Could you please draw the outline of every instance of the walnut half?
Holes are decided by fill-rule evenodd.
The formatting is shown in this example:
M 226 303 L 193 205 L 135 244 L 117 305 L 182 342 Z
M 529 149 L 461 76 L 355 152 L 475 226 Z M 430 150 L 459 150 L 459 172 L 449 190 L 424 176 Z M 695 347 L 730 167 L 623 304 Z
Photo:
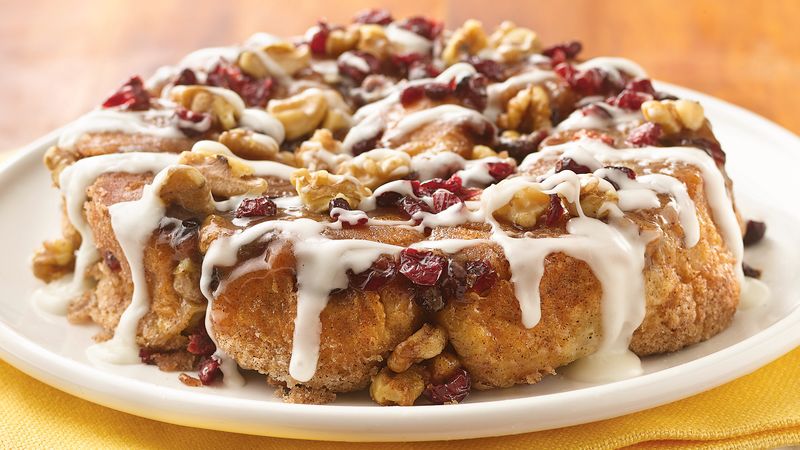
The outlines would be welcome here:
M 335 175 L 323 170 L 312 172 L 304 168 L 294 171 L 291 177 L 291 181 L 304 205 L 310 210 L 316 212 L 322 212 L 327 210 L 331 200 L 335 198 L 344 198 L 352 208 L 356 208 L 362 199 L 372 194 L 371 190 L 363 185 L 355 178 L 343 175 Z

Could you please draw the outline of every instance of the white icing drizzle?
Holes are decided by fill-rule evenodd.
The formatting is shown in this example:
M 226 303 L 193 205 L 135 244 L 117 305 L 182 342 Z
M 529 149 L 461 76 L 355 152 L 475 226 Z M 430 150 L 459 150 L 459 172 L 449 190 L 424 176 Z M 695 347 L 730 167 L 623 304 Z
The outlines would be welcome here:
M 544 260 L 549 254 L 561 252 L 586 262 L 602 285 L 602 321 L 603 337 L 598 354 L 629 354 L 628 347 L 632 334 L 642 321 L 645 311 L 644 281 L 642 274 L 644 267 L 644 252 L 647 244 L 655 235 L 641 236 L 637 226 L 621 215 L 611 217 L 608 224 L 596 219 L 584 216 L 577 201 L 580 191 L 580 178 L 569 170 L 549 177 L 539 184 L 528 177 L 519 177 L 506 180 L 485 190 L 481 200 L 486 220 L 493 228 L 491 239 L 502 247 L 511 268 L 512 280 L 521 311 L 523 325 L 528 328 L 535 326 L 541 318 L 539 284 L 544 273 Z M 557 193 L 578 205 L 579 216 L 569 220 L 566 227 L 569 235 L 557 238 L 512 237 L 504 232 L 492 213 L 506 204 L 517 191 L 527 187 L 549 194 Z
M 583 71 L 595 68 L 600 69 L 606 72 L 616 81 L 622 81 L 622 72 L 626 73 L 636 78 L 645 78 L 648 76 L 642 67 L 629 59 L 617 57 L 596 57 L 576 65 L 577 69 Z
M 411 31 L 402 28 L 392 23 L 385 27 L 384 31 L 389 41 L 396 47 L 399 53 L 412 53 L 429 54 L 432 48 L 433 42 Z
M 72 148 L 81 136 L 87 133 L 118 132 L 129 134 L 142 134 L 166 138 L 181 138 L 185 136 L 175 127 L 174 112 L 170 110 L 124 111 L 112 109 L 96 109 L 86 114 L 63 129 L 58 142 L 58 146 L 65 149 Z M 166 121 L 168 126 L 161 125 L 158 121 Z
M 352 154 L 352 147 L 359 142 L 376 137 L 386 128 L 386 113 L 399 102 L 401 93 L 406 87 L 421 85 L 431 82 L 438 82 L 447 83 L 453 80 L 457 82 L 470 75 L 477 73 L 474 67 L 466 63 L 456 63 L 445 70 L 434 79 L 424 79 L 398 83 L 385 98 L 363 106 L 356 111 L 353 118 L 355 124 L 349 131 L 342 144 L 344 151 Z
M 414 112 L 401 118 L 394 127 L 385 132 L 383 139 L 384 142 L 390 142 L 406 135 L 423 126 L 433 122 L 439 122 L 462 123 L 467 122 L 477 124 L 484 124 L 493 128 L 494 126 L 486 120 L 484 116 L 475 110 L 452 104 L 446 104 Z
M 724 177 L 711 157 L 704 150 L 688 147 L 647 147 L 627 149 L 616 149 L 598 140 L 583 139 L 554 146 L 546 147 L 539 152 L 528 155 L 520 166 L 522 170 L 545 158 L 552 158 L 567 150 L 579 147 L 590 154 L 599 161 L 608 162 L 623 160 L 633 160 L 659 161 L 689 165 L 699 169 L 703 178 L 705 191 L 712 212 L 712 216 L 727 247 L 734 257 L 736 274 L 741 286 L 744 278 L 741 266 L 743 255 L 743 245 L 739 225 L 726 188 Z M 683 225 L 688 240 L 692 225 L 687 223 Z M 689 207 L 684 197 L 682 209 L 688 211 Z M 676 200 L 681 205 L 680 194 Z
M 86 281 L 84 275 L 88 268 L 100 258 L 88 223 L 82 211 L 87 198 L 87 189 L 101 174 L 112 172 L 137 173 L 157 172 L 177 161 L 177 155 L 161 153 L 128 153 L 103 155 L 81 159 L 65 169 L 60 176 L 59 182 L 69 220 L 80 235 L 82 240 L 76 255 L 74 274 L 71 279 L 47 285 L 37 297 L 41 308 L 56 314 L 66 314 L 69 302 L 82 294 L 86 288 Z
M 164 216 L 165 206 L 159 195 L 160 189 L 166 179 L 170 169 L 167 168 L 158 173 L 151 184 L 144 186 L 140 200 L 116 203 L 108 208 L 111 218 L 112 228 L 130 268 L 133 291 L 131 301 L 121 315 L 112 339 L 92 346 L 87 349 L 87 354 L 91 360 L 100 361 L 116 364 L 133 364 L 140 363 L 139 350 L 136 340 L 138 325 L 150 308 L 150 300 L 144 264 L 144 251 L 148 241 Z
M 369 64 L 362 57 L 355 53 L 351 52 L 343 52 L 338 58 L 338 63 L 353 67 L 364 73 L 370 73 L 371 71 Z
M 555 129 L 559 131 L 586 129 L 614 129 L 622 131 L 625 126 L 629 126 L 634 123 L 638 123 L 643 120 L 643 116 L 640 110 L 628 110 L 608 104 L 603 101 L 599 101 L 594 104 L 608 113 L 608 117 L 597 114 L 584 114 L 584 111 L 580 109 L 572 112 L 567 118 L 557 125 Z

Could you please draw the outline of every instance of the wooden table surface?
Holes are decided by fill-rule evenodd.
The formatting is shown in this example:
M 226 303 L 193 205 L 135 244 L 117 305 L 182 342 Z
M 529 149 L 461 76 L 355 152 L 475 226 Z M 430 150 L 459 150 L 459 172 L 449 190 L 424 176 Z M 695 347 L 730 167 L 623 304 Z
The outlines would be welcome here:
M 169 2 L 133 0 L 71 2 L 36 0 L 20 2 L 0 1 L 0 131 L 0 151 L 18 147 L 89 110 L 134 72 L 146 76 L 160 65 L 176 62 L 181 56 L 197 48 L 239 42 L 257 30 L 282 35 L 301 34 L 316 18 L 325 16 L 334 22 L 345 22 L 356 11 L 376 3 L 359 0 L 309 1 L 302 0 L 284 1 L 259 0 L 235 2 L 199 0 Z M 607 1 L 577 0 L 564 1 L 548 0 L 502 1 L 395 0 L 382 3 L 400 17 L 420 13 L 444 19 L 450 28 L 473 16 L 492 27 L 506 18 L 536 30 L 546 44 L 576 38 L 584 42 L 584 56 L 614 55 L 628 57 L 640 63 L 653 77 L 703 91 L 755 111 L 800 134 L 800 14 L 799 0 L 619 0 Z

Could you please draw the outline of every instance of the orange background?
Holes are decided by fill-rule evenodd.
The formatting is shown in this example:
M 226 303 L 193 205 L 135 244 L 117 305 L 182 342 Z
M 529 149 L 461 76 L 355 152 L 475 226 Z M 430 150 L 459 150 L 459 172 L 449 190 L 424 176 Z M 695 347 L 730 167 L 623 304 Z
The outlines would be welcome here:
M 317 17 L 326 16 L 334 22 L 346 22 L 354 12 L 377 3 L 358 0 L 313 1 L 220 1 L 200 0 L 174 1 L 132 0 L 69 2 L 40 0 L 30 0 L 0 3 L 0 151 L 15 148 L 71 120 L 93 107 L 132 74 L 148 75 L 160 65 L 174 62 L 195 48 L 239 42 L 257 30 L 282 35 L 301 34 Z M 573 0 L 482 1 L 472 0 L 396 0 L 383 3 L 398 17 L 421 13 L 444 19 L 450 28 L 463 22 L 466 18 L 475 17 L 492 27 L 507 17 L 538 32 L 545 44 L 577 37 L 584 43 L 584 56 L 613 55 L 629 57 L 642 64 L 654 78 L 687 86 L 744 106 L 800 134 L 800 22 L 800 0 L 617 0 L 607 1 Z

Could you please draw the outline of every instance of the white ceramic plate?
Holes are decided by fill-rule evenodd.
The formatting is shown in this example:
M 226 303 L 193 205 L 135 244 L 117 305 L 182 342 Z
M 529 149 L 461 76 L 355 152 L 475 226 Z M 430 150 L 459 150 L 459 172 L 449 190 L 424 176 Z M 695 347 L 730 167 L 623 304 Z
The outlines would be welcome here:
M 371 403 L 365 394 L 341 396 L 333 405 L 297 405 L 280 403 L 260 378 L 253 378 L 241 391 L 218 387 L 201 389 L 184 387 L 173 373 L 163 373 L 151 366 L 92 366 L 83 353 L 97 329 L 91 326 L 70 326 L 63 317 L 50 316 L 33 308 L 29 297 L 39 284 L 31 275 L 28 262 L 32 252 L 44 238 L 56 236 L 59 229 L 57 195 L 41 162 L 42 154 L 55 139 L 56 133 L 34 143 L 0 169 L 0 234 L 5 255 L 0 261 L 0 282 L 4 288 L 0 303 L 0 357 L 37 379 L 79 397 L 132 414 L 182 425 L 255 434 L 295 438 L 362 441 L 403 441 L 470 438 L 528 432 L 595 421 L 646 409 L 696 394 L 753 371 L 800 345 L 800 237 L 800 210 L 796 206 L 800 183 L 797 171 L 800 166 L 800 138 L 747 111 L 696 92 L 661 83 L 659 89 L 702 101 L 728 156 L 729 172 L 735 182 L 737 200 L 745 216 L 767 221 L 767 240 L 746 252 L 746 261 L 764 270 L 763 280 L 771 287 L 771 299 L 764 305 L 738 312 L 731 327 L 711 340 L 674 353 L 644 359 L 645 374 L 633 379 L 597 385 L 574 382 L 559 376 L 549 377 L 537 385 L 474 393 L 461 405 L 380 408 Z

